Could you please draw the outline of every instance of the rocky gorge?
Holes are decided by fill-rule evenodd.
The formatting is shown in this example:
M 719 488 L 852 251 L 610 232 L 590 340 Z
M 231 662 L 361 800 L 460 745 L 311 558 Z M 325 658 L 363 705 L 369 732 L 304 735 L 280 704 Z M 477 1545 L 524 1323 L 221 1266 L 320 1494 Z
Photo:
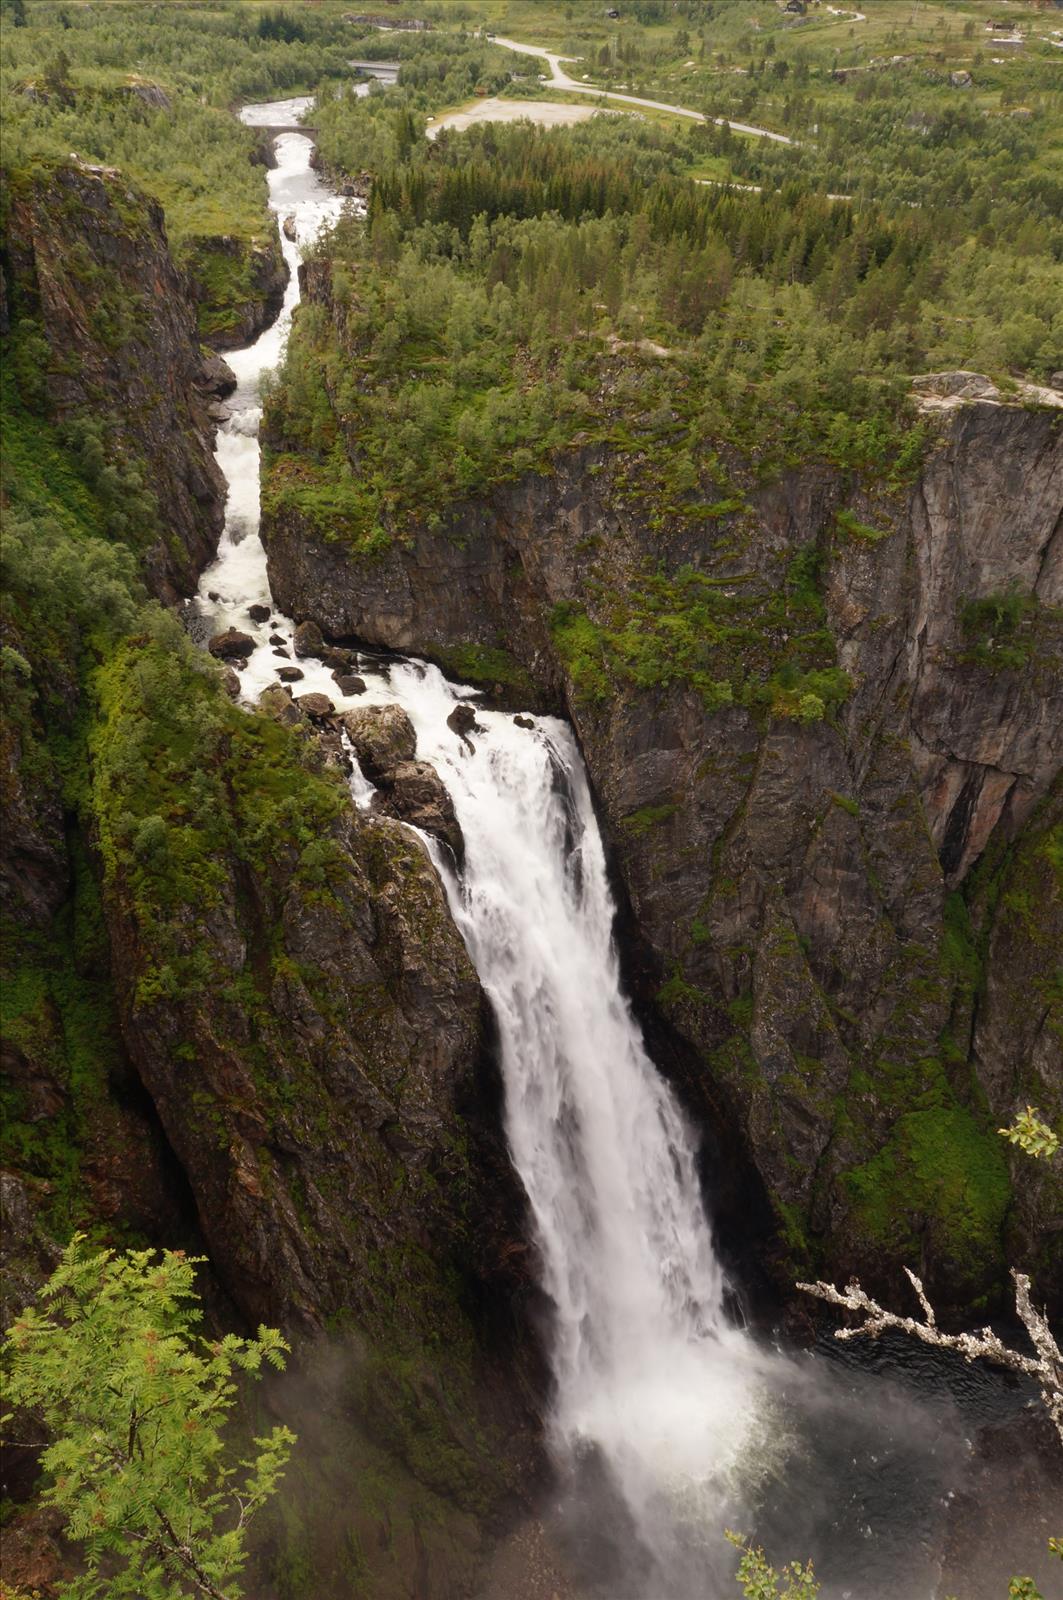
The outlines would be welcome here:
M 314 1411 L 291 1494 L 258 1550 L 256 1593 L 331 1593 L 371 1580 L 374 1593 L 442 1593 L 469 1581 L 493 1515 L 542 1470 L 534 1422 L 540 1358 L 506 1305 L 530 1290 L 521 1233 L 522 1202 L 504 1154 L 486 1003 L 427 856 L 398 820 L 361 814 L 305 714 L 249 714 L 231 703 L 222 675 L 154 603 L 187 594 L 219 544 L 225 486 L 214 457 L 211 402 L 236 381 L 198 342 L 193 294 L 170 260 L 159 209 L 115 173 L 71 164 L 15 191 L 8 207 L 3 264 L 6 398 L 4 673 L 4 1051 L 3 1292 L 6 1323 L 45 1278 L 72 1228 L 206 1254 L 205 1294 L 216 1326 L 278 1324 L 301 1346 L 298 1370 L 268 1400 L 279 1416 Z M 72 1561 L 51 1520 L 32 1511 L 36 1450 L 5 1447 L 4 1492 L 20 1508 L 4 1537 L 5 1579 L 51 1592 Z M 345 1517 L 335 1514 L 353 1477 L 363 1489 Z M 78 586 L 94 567 L 104 574 L 83 598 Z
M 861 484 L 814 463 L 767 483 L 733 463 L 741 505 L 651 527 L 637 463 L 586 445 L 364 555 L 267 503 L 263 534 L 277 609 L 319 629 L 349 685 L 363 648 L 417 653 L 484 691 L 487 706 L 567 715 L 586 759 L 618 897 L 625 972 L 650 1041 L 703 1139 L 705 1188 L 736 1258 L 759 1258 L 784 1294 L 797 1271 L 857 1272 L 892 1291 L 910 1262 L 957 1320 L 1000 1302 L 1006 1262 L 1021 1261 L 1057 1306 L 1063 1199 L 1051 1171 L 1008 1160 L 994 1129 L 1028 1099 L 1057 1116 L 1061 1078 L 1053 967 L 1063 934 L 1058 897 L 1063 458 L 1057 413 L 973 402 L 942 420 L 910 485 Z M 152 607 L 117 641 L 57 613 L 46 630 L 17 583 L 4 631 L 24 689 L 7 732 L 5 911 L 11 918 L 4 1050 L 10 1113 L 4 1184 L 6 1273 L 12 1303 L 33 1291 L 72 1225 L 206 1253 L 209 1313 L 219 1326 L 276 1322 L 300 1347 L 296 1371 L 266 1401 L 306 1435 L 290 1492 L 256 1558 L 256 1594 L 448 1595 L 471 1592 L 486 1549 L 542 1487 L 542 1298 L 522 1193 L 503 1138 L 497 1026 L 431 858 L 403 820 L 465 850 L 453 805 L 402 719 L 269 688 L 257 712 L 232 704 L 233 683 Z M 29 416 L 82 450 L 85 492 L 149 593 L 168 605 L 194 588 L 222 533 L 222 486 L 211 450 L 209 397 L 230 381 L 199 347 L 190 294 L 170 263 L 158 213 L 114 174 L 73 167 L 18 203 L 4 261 L 10 339 Z M 50 1584 L 69 1558 L 48 1527 L 30 1522 L 17 1578 Z M 104 478 L 79 418 L 103 414 L 125 479 Z M 344 769 L 352 751 L 379 794 L 371 809 L 353 804 Z M 692 630 L 711 641 L 712 661 L 678 653 Z M 141 322 L 114 324 L 116 279 Z M 306 287 L 327 308 L 327 276 L 312 265 Z M 475 713 L 464 703 L 452 731 L 475 739 Z M 23 1457 L 10 1478 L 21 1501 L 33 1476 Z M 330 652 L 306 632 L 296 662 Z M 58 243 L 76 213 L 79 249 Z M 796 666 L 790 645 L 815 636 Z

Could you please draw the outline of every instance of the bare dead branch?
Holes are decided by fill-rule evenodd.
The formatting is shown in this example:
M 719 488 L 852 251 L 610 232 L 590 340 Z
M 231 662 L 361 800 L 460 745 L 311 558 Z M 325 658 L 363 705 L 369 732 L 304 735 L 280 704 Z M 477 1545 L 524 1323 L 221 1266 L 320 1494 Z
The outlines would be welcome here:
M 851 1281 L 844 1292 L 825 1282 L 797 1283 L 797 1289 L 864 1318 L 857 1326 L 836 1329 L 835 1337 L 842 1341 L 862 1337 L 876 1338 L 888 1329 L 896 1329 L 933 1347 L 954 1350 L 968 1362 L 983 1359 L 1040 1381 L 1041 1398 L 1063 1445 L 1063 1356 L 1044 1315 L 1032 1305 L 1029 1277 L 1012 1269 L 1017 1313 L 1029 1336 L 1036 1355 L 1029 1356 L 1006 1345 L 989 1327 L 978 1333 L 949 1334 L 940 1330 L 920 1279 L 906 1268 L 924 1316 L 923 1322 L 888 1311 L 865 1293 L 857 1280 Z

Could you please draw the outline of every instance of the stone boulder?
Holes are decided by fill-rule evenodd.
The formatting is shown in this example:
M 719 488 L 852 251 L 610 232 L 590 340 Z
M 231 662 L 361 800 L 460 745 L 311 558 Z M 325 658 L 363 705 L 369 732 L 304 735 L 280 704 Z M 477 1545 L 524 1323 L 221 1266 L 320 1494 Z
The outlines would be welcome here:
M 254 651 L 255 643 L 253 637 L 235 628 L 230 628 L 211 637 L 208 647 L 210 654 L 217 659 L 228 660 L 246 659 Z
M 392 767 L 381 777 L 376 804 L 376 809 L 428 832 L 448 846 L 459 869 L 464 861 L 464 840 L 451 798 L 434 767 L 425 761 L 407 760 Z
M 366 692 L 366 682 L 360 675 L 352 673 L 346 673 L 335 671 L 332 675 L 338 690 L 344 696 L 360 695 Z
M 339 647 L 324 645 L 317 653 L 323 663 L 336 671 L 343 672 L 352 672 L 357 668 L 358 662 L 357 652 Z
M 307 621 L 301 623 L 295 628 L 293 638 L 293 647 L 297 658 L 319 657 L 324 647 L 324 641 L 319 627 L 315 623 Z
M 291 697 L 291 691 L 278 684 L 267 687 L 259 697 L 258 707 L 283 725 L 294 727 L 299 725 L 303 720 L 300 712 Z
M 216 352 L 210 352 L 204 356 L 201 372 L 200 386 L 203 390 L 219 399 L 223 399 L 234 392 L 237 386 L 237 379 L 232 369 L 222 356 Z
M 475 707 L 467 702 L 459 702 L 447 718 L 447 726 L 464 737 L 473 732 L 484 732 L 482 726 L 477 723 Z
M 296 697 L 295 702 L 299 710 L 315 722 L 323 721 L 334 713 L 334 703 L 323 693 L 309 692 Z
M 265 604 L 253 604 L 248 609 L 248 613 L 252 621 L 258 624 L 268 622 L 272 614 L 271 606 Z
M 342 722 L 363 772 L 373 782 L 400 764 L 414 761 L 416 749 L 416 735 L 409 717 L 401 707 L 394 705 L 360 707 L 342 714 Z

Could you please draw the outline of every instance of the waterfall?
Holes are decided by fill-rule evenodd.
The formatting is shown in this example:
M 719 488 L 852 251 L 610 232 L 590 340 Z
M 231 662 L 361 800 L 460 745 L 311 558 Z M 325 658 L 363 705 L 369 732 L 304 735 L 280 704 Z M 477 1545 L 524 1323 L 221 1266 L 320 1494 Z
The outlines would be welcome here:
M 583 762 L 570 727 L 554 717 L 513 717 L 476 708 L 480 730 L 466 741 L 446 724 L 456 700 L 473 696 L 421 662 L 362 660 L 366 693 L 345 698 L 325 663 L 302 658 L 299 692 L 321 691 L 341 706 L 399 703 L 415 725 L 418 758 L 432 762 L 450 792 L 466 843 L 461 880 L 429 839 L 453 912 L 497 1017 L 510 1150 L 528 1197 L 543 1286 L 552 1306 L 550 1444 L 575 1500 L 590 1481 L 590 1516 L 601 1518 L 601 1544 L 620 1565 L 591 1590 L 599 1600 L 719 1600 L 734 1594 L 734 1556 L 721 1537 L 728 1521 L 739 1520 L 803 1432 L 805 1447 L 795 1492 L 777 1498 L 785 1539 L 804 1538 L 816 1521 L 835 1530 L 838 1557 L 858 1570 L 861 1600 L 897 1595 L 892 1578 L 908 1569 L 905 1594 L 929 1594 L 925 1555 L 912 1549 L 912 1525 L 935 1494 L 939 1426 L 893 1395 L 858 1401 L 782 1356 L 766 1353 L 724 1315 L 724 1282 L 698 1192 L 695 1139 L 674 1097 L 652 1066 L 623 991 L 612 936 L 614 908 Z M 310 138 L 288 131 L 275 140 L 277 165 L 268 175 L 273 210 L 294 220 L 296 239 L 282 242 L 292 272 L 280 317 L 254 344 L 228 358 L 239 381 L 216 447 L 229 489 L 224 537 L 190 607 L 189 623 L 201 637 L 234 625 L 256 641 L 240 679 L 242 698 L 251 705 L 292 655 L 293 623 L 273 608 L 259 528 L 259 384 L 279 360 L 299 293 L 298 253 L 343 207 L 312 172 Z M 868 1477 L 879 1483 L 884 1461 L 895 1461 L 900 1482 L 881 1499 L 888 1558 L 868 1542 L 862 1555 L 848 1529 L 873 1542 Z M 260 127 L 292 122 L 311 101 L 244 108 L 244 120 Z M 372 804 L 372 786 L 356 771 L 351 790 L 357 805 Z M 809 1452 L 807 1439 L 839 1439 L 839 1454 Z M 870 1437 L 882 1454 L 860 1475 Z M 249 614 L 262 605 L 272 612 L 264 623 Z M 921 1456 L 907 1447 L 922 1427 Z
M 691 1600 L 690 1565 L 705 1573 L 740 1481 L 760 1411 L 762 1359 L 724 1314 L 723 1280 L 701 1204 L 692 1131 L 648 1057 L 622 988 L 613 937 L 614 905 L 582 758 L 569 726 L 555 717 L 522 718 L 477 709 L 481 731 L 466 743 L 446 725 L 459 692 L 433 667 L 404 662 L 390 668 L 387 698 L 404 706 L 417 732 L 418 756 L 433 763 L 452 797 L 467 847 L 461 880 L 444 870 L 452 910 L 498 1019 L 509 1147 L 530 1202 L 544 1288 L 554 1306 L 551 1357 L 556 1389 L 550 1422 L 554 1450 L 563 1465 L 593 1451 L 619 1494 L 664 1592 Z
M 583 763 L 570 728 L 555 718 L 528 718 L 521 728 L 506 714 L 477 710 L 482 732 L 468 743 L 446 725 L 460 691 L 423 663 L 361 664 L 368 691 L 346 703 L 324 663 L 303 658 L 299 692 L 319 690 L 341 704 L 400 703 L 416 728 L 419 758 L 432 762 L 449 790 L 467 843 L 460 883 L 437 856 L 455 917 L 497 1016 L 506 1096 L 506 1128 L 513 1161 L 529 1197 L 544 1288 L 554 1308 L 551 1359 L 556 1388 L 548 1427 L 558 1461 L 574 1465 L 593 1451 L 622 1499 L 644 1551 L 674 1567 L 676 1527 L 718 1540 L 727 1489 L 756 1415 L 757 1363 L 751 1343 L 723 1314 L 723 1282 L 699 1195 L 693 1135 L 674 1098 L 651 1064 L 621 986 L 612 933 L 614 907 Z M 209 631 L 235 625 L 257 640 L 241 679 L 243 698 L 253 701 L 281 666 L 270 638 L 290 643 L 294 625 L 275 610 L 265 624 L 250 618 L 249 607 L 272 604 L 259 533 L 258 382 L 280 357 L 298 295 L 297 250 L 341 209 L 310 168 L 310 139 L 287 132 L 276 139 L 277 167 L 269 172 L 272 207 L 294 217 L 297 242 L 284 241 L 292 272 L 280 318 L 254 345 L 230 358 L 239 383 L 216 452 L 229 484 L 226 527 L 216 562 L 204 573 L 196 605 Z M 304 102 L 245 109 L 248 121 L 293 120 Z M 358 778 L 355 797 L 367 805 L 372 790 Z

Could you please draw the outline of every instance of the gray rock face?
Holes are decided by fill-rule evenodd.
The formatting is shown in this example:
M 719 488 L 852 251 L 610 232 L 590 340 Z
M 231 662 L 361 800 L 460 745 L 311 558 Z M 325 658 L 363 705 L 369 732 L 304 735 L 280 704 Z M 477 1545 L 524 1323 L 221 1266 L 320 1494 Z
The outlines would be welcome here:
M 918 392 L 944 397 L 955 397 L 966 401 L 999 399 L 999 390 L 986 375 L 966 370 L 955 370 L 917 376 L 912 381 L 912 388 Z
M 612 485 L 612 462 L 605 452 L 571 453 L 550 477 L 529 478 L 455 510 L 437 533 L 419 528 L 369 564 L 286 518 L 265 519 L 271 582 L 283 609 L 316 616 L 327 632 L 443 658 L 456 647 L 505 645 L 554 707 L 569 711 L 587 757 L 610 847 L 637 926 L 643 991 L 690 1052 L 682 1080 L 694 1111 L 737 1130 L 787 1236 L 786 1279 L 802 1261 L 885 1284 L 903 1262 L 919 1256 L 938 1295 L 961 1306 L 999 1281 L 1005 1256 L 1007 1183 L 996 1129 L 1025 1092 L 1063 1081 L 1058 1036 L 1047 1026 L 1014 1050 L 1000 1019 L 1024 982 L 1018 939 L 999 932 L 1000 910 L 971 887 L 976 864 L 995 882 L 1008 848 L 1027 838 L 1063 758 L 1063 538 L 1063 436 L 1057 415 L 974 401 L 943 417 L 919 479 L 902 495 L 854 491 L 818 466 L 746 490 L 751 513 L 715 544 L 690 522 L 653 528 Z M 825 628 L 852 687 L 836 716 L 808 722 L 737 705 L 714 710 L 682 680 L 640 689 L 617 674 L 602 699 L 582 694 L 550 623 L 564 604 L 608 628 L 613 599 L 631 594 L 646 570 L 696 568 L 715 581 L 785 589 L 797 554 L 815 555 Z M 952 1206 L 930 1152 L 936 1140 L 958 1156 L 972 1200 L 965 1213 Z M 971 1034 L 975 949 L 984 947 L 990 1007 Z M 1021 1203 L 1027 1249 L 1047 1264 L 1049 1220 L 1033 1221 L 1033 1200 Z M 1060 1260 L 1037 1281 L 1045 1295 L 1063 1296 Z M 752 670 L 763 648 L 785 661 L 785 637 L 750 643 Z M 966 390 L 979 375 L 955 374 L 947 382 Z
M 301 623 L 295 628 L 293 636 L 293 646 L 296 656 L 300 658 L 318 657 L 324 645 L 320 627 L 316 623 L 307 621 Z
M 401 707 L 393 705 L 360 707 L 342 714 L 342 722 L 360 765 L 368 778 L 373 782 L 383 773 L 404 762 L 414 762 L 416 747 L 416 736 L 408 715 Z

